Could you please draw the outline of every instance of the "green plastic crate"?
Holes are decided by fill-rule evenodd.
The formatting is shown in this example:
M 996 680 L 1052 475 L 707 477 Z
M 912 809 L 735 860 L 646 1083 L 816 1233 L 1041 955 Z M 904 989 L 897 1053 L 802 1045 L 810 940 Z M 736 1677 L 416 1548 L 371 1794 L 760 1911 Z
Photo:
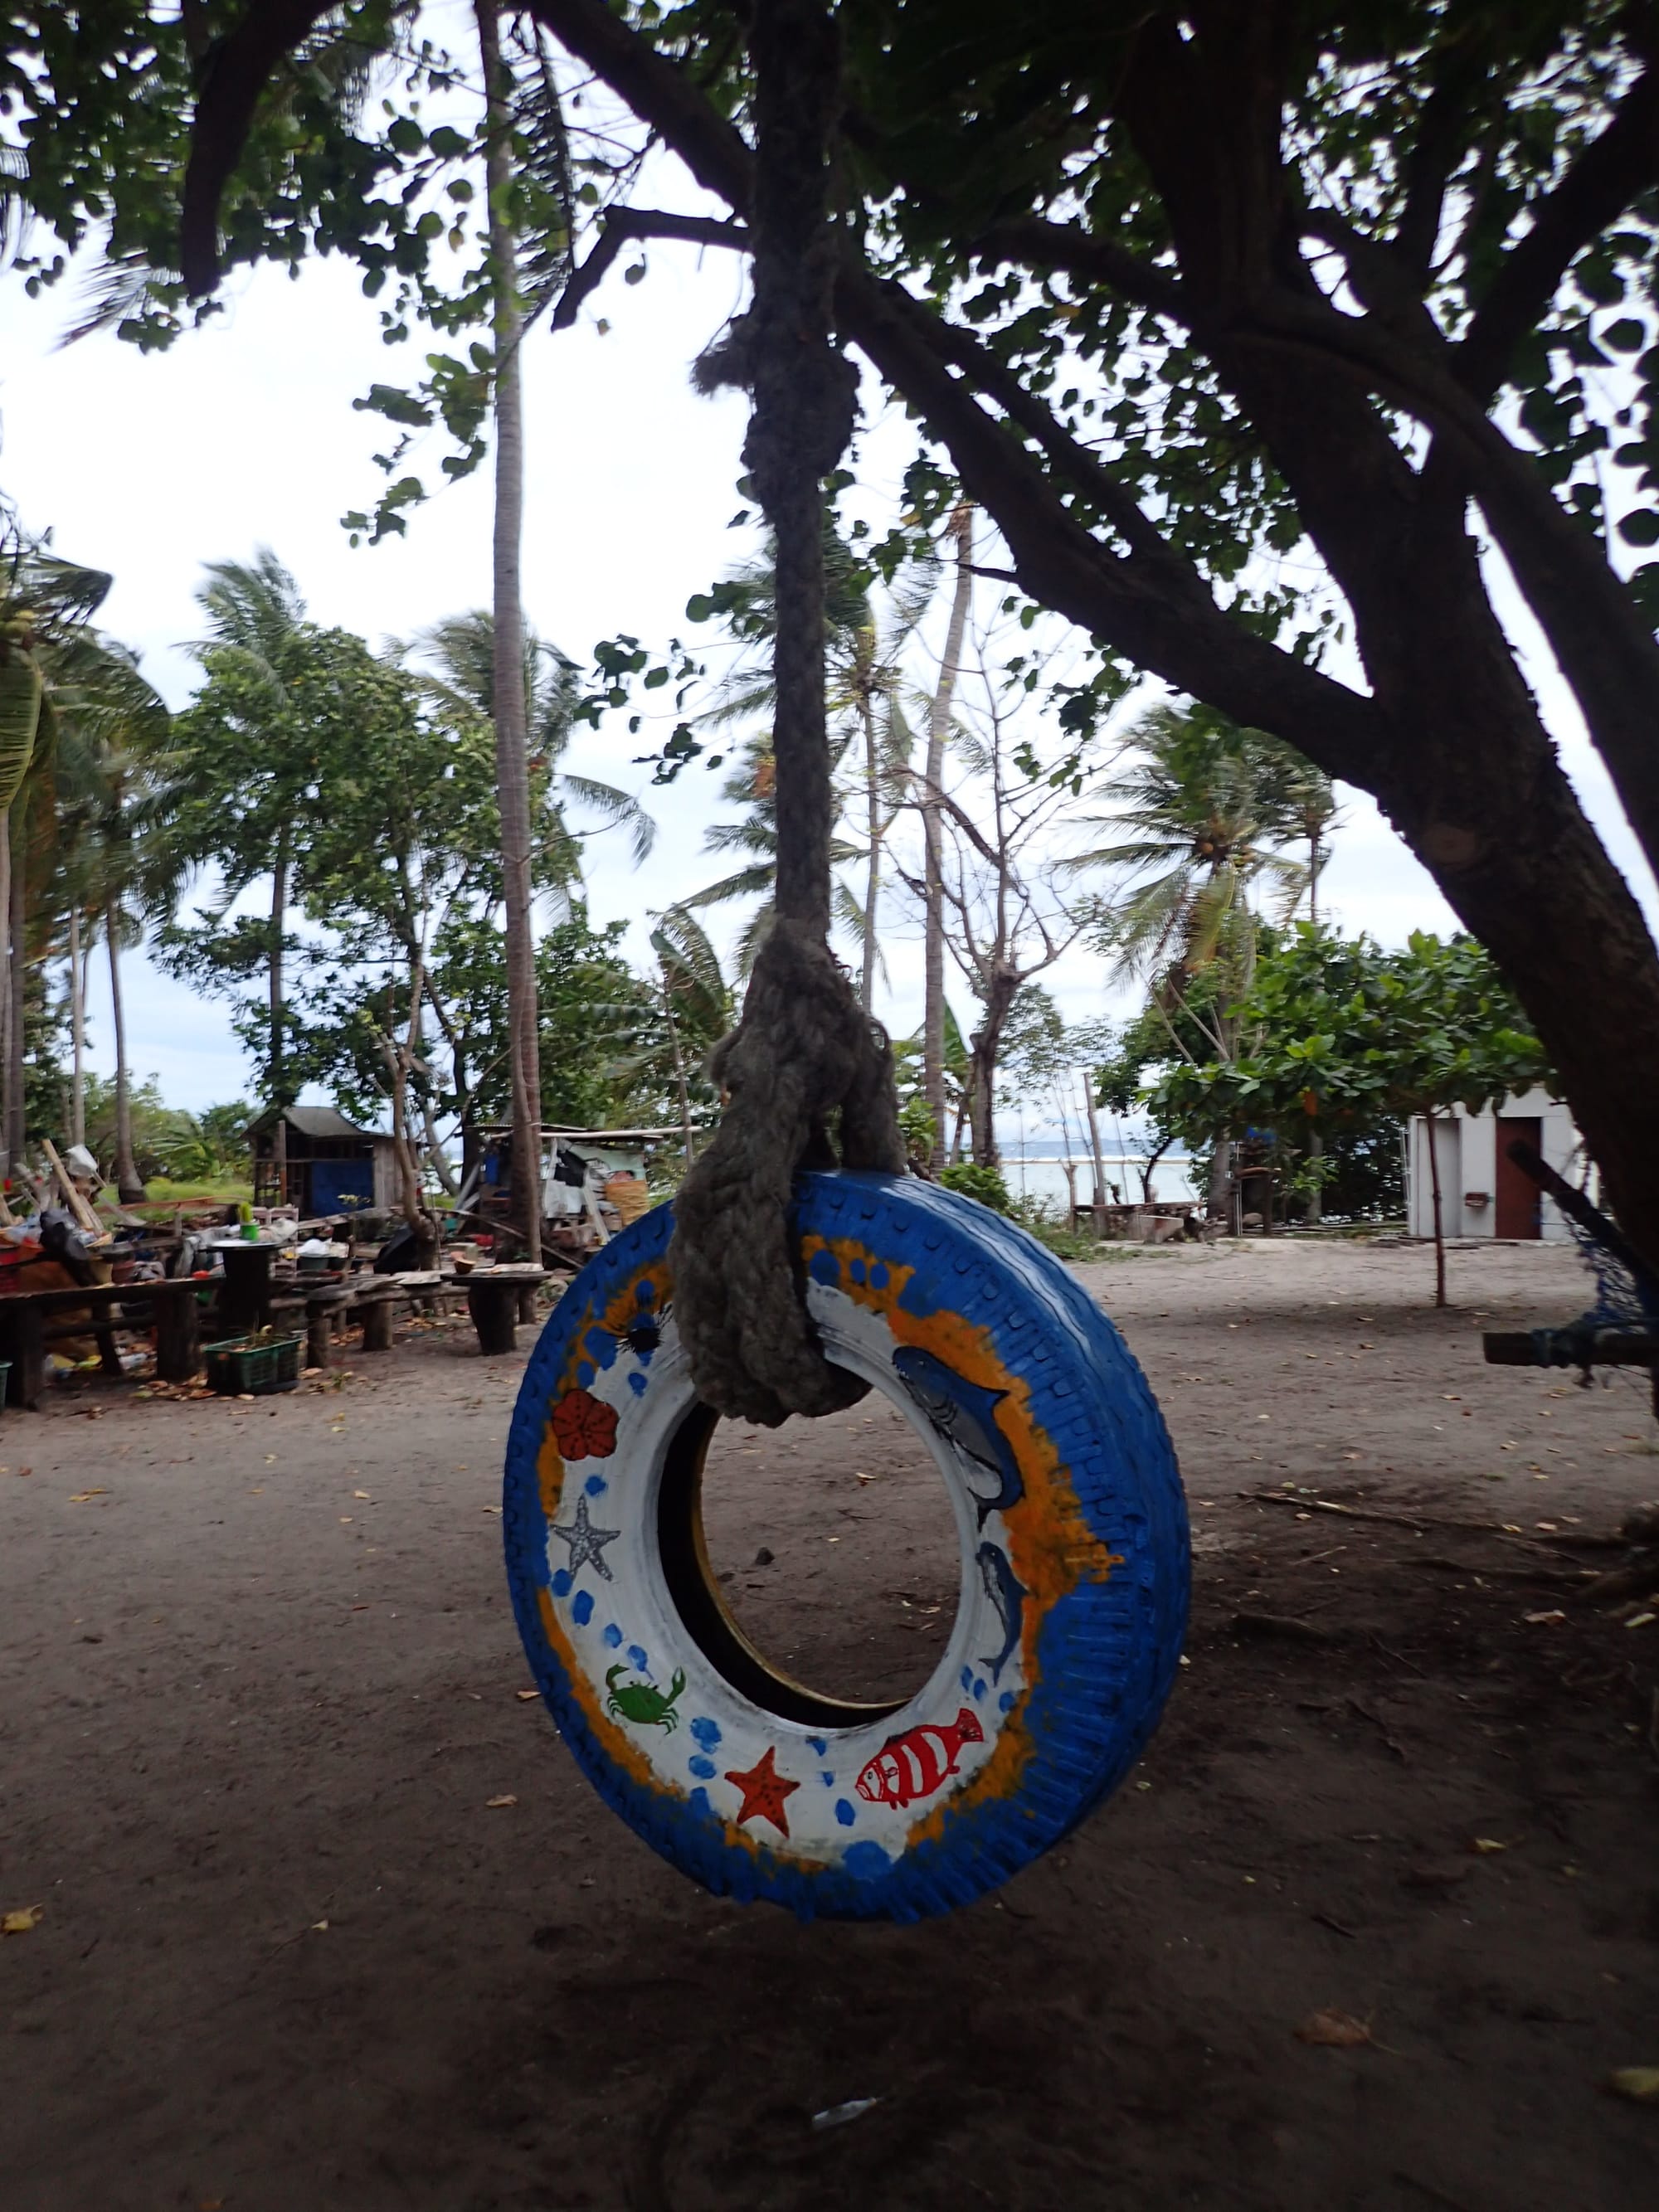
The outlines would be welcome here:
M 204 1347 L 204 1355 L 209 1387 L 220 1395 L 266 1395 L 277 1388 L 277 1360 L 276 1346 L 253 1345 L 245 1338 L 228 1340 Z

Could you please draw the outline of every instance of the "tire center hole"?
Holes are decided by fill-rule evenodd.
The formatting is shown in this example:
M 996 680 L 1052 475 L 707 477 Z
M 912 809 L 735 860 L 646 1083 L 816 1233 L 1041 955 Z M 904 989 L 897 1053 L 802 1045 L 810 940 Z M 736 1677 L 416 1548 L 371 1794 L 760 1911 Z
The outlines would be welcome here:
M 957 1615 L 961 1568 L 957 1529 L 944 1480 L 927 1445 L 897 1407 L 873 1389 L 860 1405 L 817 1420 L 794 1419 L 771 1431 L 725 1420 L 715 1424 L 702 1464 L 702 1515 L 704 1550 L 721 1600 L 743 1635 L 769 1667 L 823 1697 L 863 1702 L 902 1702 L 925 1685 L 948 1643 Z

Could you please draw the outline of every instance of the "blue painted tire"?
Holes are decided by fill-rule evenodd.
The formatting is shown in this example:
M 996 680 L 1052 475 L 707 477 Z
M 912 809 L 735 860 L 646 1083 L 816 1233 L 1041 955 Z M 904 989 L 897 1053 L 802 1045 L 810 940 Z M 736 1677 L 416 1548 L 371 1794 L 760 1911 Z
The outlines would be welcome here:
M 807 1917 L 915 1918 L 950 1910 L 995 1887 L 1059 1840 L 1124 1778 L 1155 1725 L 1176 1671 L 1186 1626 L 1189 1578 L 1187 1519 L 1175 1454 L 1146 1379 L 1108 1319 L 1040 1243 L 969 1200 L 921 1181 L 842 1172 L 800 1177 L 793 1216 L 810 1307 L 828 1353 L 895 1399 L 933 1452 L 952 1501 L 963 1553 L 961 1594 L 952 1638 L 928 1683 L 900 1706 L 848 1706 L 788 1682 L 750 1647 L 725 1607 L 702 1551 L 698 1485 L 713 1415 L 696 1400 L 673 1322 L 669 1207 L 658 1208 L 607 1244 L 565 1291 L 528 1364 L 508 1438 L 503 1523 L 512 1600 L 528 1661 L 572 1753 L 599 1794 L 635 1831 L 685 1873 L 717 1893 L 770 1900 Z

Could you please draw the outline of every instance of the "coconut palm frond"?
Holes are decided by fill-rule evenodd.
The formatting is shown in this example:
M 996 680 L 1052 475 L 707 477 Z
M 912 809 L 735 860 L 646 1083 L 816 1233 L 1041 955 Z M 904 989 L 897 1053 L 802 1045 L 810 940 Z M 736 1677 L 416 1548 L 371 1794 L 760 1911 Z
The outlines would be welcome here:
M 600 816 L 608 826 L 625 827 L 629 832 L 631 851 L 636 866 L 648 857 L 655 841 L 657 825 L 653 817 L 635 797 L 608 783 L 568 773 L 562 778 L 563 790 L 578 803 Z
M 775 880 L 775 861 L 769 861 L 737 872 L 701 890 L 679 902 L 688 909 L 729 902 L 733 900 L 763 892 L 771 894 Z

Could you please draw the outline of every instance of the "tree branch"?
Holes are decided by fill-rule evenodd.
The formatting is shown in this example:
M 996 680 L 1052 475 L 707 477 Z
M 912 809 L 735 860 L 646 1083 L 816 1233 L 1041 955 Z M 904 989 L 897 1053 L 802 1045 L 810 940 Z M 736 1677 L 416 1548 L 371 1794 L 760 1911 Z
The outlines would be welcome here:
M 554 330 L 568 328 L 574 323 L 581 306 L 602 282 L 626 242 L 653 239 L 665 239 L 747 250 L 750 241 L 748 228 L 733 222 L 619 206 L 607 212 L 599 240 L 583 262 L 574 269 L 558 299 L 550 323 Z
M 1659 82 L 1650 68 L 1632 85 L 1606 127 L 1584 150 L 1553 189 L 1530 205 L 1531 227 L 1509 252 L 1462 341 L 1452 350 L 1454 372 L 1465 389 L 1484 406 L 1501 386 L 1515 348 L 1536 328 L 1571 262 L 1642 191 L 1659 180 Z
M 301 43 L 319 20 L 330 12 L 333 0 L 265 0 L 265 4 L 249 8 L 237 27 L 209 47 L 203 62 L 183 193 L 180 233 L 180 269 L 191 296 L 210 295 L 219 283 L 218 213 L 223 191 L 241 155 L 259 98 L 279 60 Z
M 1104 286 L 1140 306 L 1187 325 L 1193 313 L 1181 278 L 1109 240 L 1067 224 L 1033 216 L 1000 222 L 973 241 L 967 251 L 975 259 L 1062 271 Z

